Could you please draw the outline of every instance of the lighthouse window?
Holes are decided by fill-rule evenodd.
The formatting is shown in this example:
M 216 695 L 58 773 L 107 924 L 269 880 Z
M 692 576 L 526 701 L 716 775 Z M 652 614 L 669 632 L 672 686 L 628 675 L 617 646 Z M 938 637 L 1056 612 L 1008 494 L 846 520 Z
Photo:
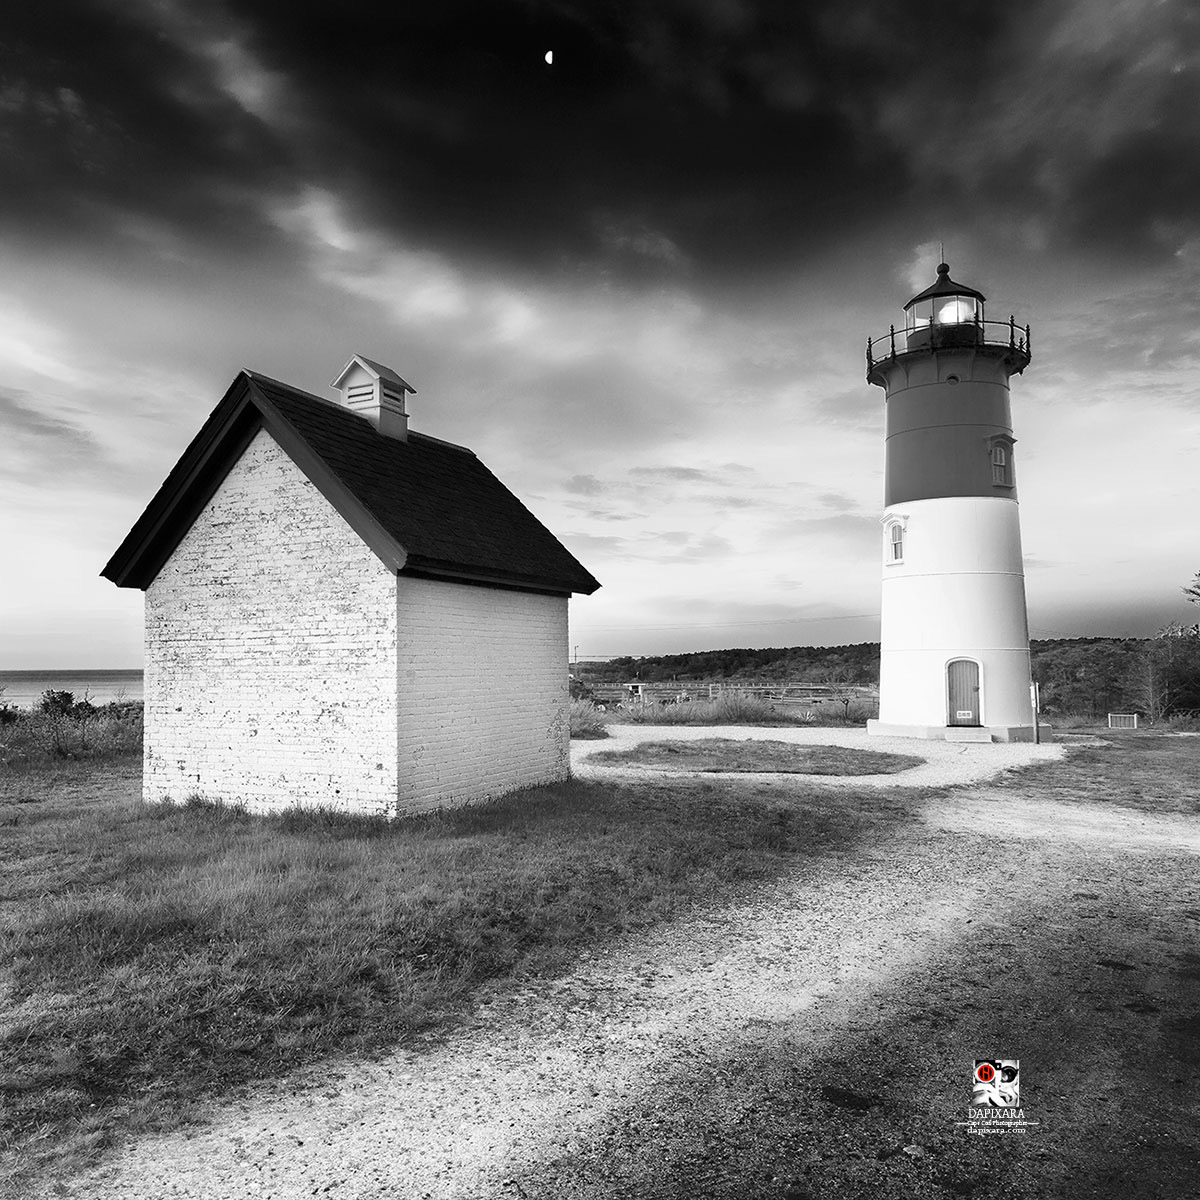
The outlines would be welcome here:
M 1005 486 L 1011 486 L 1010 462 L 1008 449 L 1004 446 L 996 444 L 991 448 L 992 481 L 994 485 Z
M 903 560 L 904 552 L 904 547 L 903 543 L 904 535 L 903 527 L 897 523 L 890 525 L 890 561 L 899 562 Z

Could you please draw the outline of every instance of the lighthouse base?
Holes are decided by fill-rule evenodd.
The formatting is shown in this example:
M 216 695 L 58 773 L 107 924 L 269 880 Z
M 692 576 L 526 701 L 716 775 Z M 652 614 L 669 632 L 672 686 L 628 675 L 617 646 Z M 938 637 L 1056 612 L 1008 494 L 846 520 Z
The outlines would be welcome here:
M 877 736 L 905 737 L 915 739 L 989 743 L 1034 742 L 1038 740 L 1034 726 L 932 726 L 886 722 L 869 719 L 866 726 L 868 735 Z

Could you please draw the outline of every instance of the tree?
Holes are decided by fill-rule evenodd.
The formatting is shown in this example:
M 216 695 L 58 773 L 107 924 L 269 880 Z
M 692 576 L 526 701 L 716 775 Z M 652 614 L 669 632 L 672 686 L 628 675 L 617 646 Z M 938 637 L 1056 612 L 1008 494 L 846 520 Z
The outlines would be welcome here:
M 1151 722 L 1179 713 L 1193 712 L 1200 708 L 1200 626 L 1187 627 L 1173 622 L 1159 630 L 1153 639 L 1143 642 L 1129 681 L 1130 693 Z
M 842 661 L 834 661 L 828 665 L 813 671 L 810 678 L 831 688 L 830 700 L 843 704 L 843 719 L 848 720 L 849 705 L 860 696 L 854 686 L 857 677 L 854 668 Z
M 1033 677 L 1039 683 L 1043 710 L 1054 713 L 1069 713 L 1099 717 L 1109 711 L 1118 711 L 1126 706 L 1129 689 L 1136 671 L 1138 644 L 1105 639 L 1072 639 L 1039 651 L 1033 657 Z
M 1190 602 L 1200 604 L 1200 571 L 1198 571 L 1191 584 L 1181 589 Z

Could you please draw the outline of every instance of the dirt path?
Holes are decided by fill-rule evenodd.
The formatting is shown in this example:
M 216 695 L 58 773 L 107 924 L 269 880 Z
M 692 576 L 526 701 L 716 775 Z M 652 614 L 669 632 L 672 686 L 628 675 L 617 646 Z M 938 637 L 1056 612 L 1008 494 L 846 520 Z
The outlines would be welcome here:
M 954 792 L 906 807 L 883 792 L 869 833 L 859 844 L 728 906 L 583 959 L 571 976 L 487 997 L 470 1024 L 444 1041 L 368 1063 L 348 1063 L 300 1091 L 275 1090 L 226 1107 L 201 1131 L 143 1140 L 110 1166 L 61 1187 L 57 1194 L 106 1200 L 149 1196 L 422 1198 L 593 1197 L 1186 1196 L 1196 1195 L 1198 1105 L 1192 1077 L 1200 1066 L 1200 885 L 1200 819 L 1083 802 L 1031 803 L 1018 785 Z M 963 1128 L 974 1058 L 1020 1058 L 1026 1132 L 976 1137 Z

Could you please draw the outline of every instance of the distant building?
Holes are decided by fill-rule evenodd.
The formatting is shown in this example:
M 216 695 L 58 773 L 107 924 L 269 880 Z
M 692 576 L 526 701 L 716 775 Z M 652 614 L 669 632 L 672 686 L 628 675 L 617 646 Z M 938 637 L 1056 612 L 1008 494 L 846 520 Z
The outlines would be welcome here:
M 388 815 L 471 801 L 568 776 L 567 604 L 570 593 L 591 593 L 600 585 L 470 450 L 409 430 L 404 396 L 414 390 L 392 370 L 355 355 L 334 382 L 340 400 L 326 400 L 252 372 L 240 373 L 101 574 L 120 586 L 145 590 L 145 796 L 153 800 L 201 795 L 264 810 L 309 804 Z
M 905 304 L 905 326 L 868 343 L 868 380 L 886 392 L 886 465 L 882 547 L 880 719 L 868 723 L 869 732 L 964 741 L 1024 741 L 1035 739 L 1028 632 L 1008 380 L 1030 364 L 1029 327 L 984 320 L 984 295 L 949 278 L 949 265 L 941 263 L 935 283 Z

